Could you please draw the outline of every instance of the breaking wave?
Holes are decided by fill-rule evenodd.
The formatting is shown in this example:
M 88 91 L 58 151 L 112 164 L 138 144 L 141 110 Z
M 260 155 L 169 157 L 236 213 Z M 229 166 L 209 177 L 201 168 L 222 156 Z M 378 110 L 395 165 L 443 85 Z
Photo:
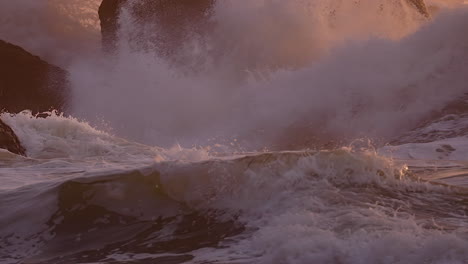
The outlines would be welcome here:
M 33 118 L 28 112 L 13 116 L 3 116 L 31 151 L 30 158 L 2 158 L 2 168 L 9 168 L 15 179 L 28 179 L 25 183 L 0 190 L 0 209 L 3 213 L 0 219 L 0 257 L 8 263 L 16 263 L 21 260 L 31 263 L 54 263 L 151 260 L 160 263 L 214 263 L 225 262 L 248 263 L 326 263 L 330 262 L 359 263 L 385 258 L 402 263 L 462 263 L 466 258 L 466 189 L 459 187 L 430 182 L 412 174 L 404 164 L 378 155 L 372 151 L 355 151 L 346 148 L 324 151 L 272 152 L 215 156 L 200 150 L 166 150 L 129 142 L 97 130 L 75 119 L 54 115 L 44 119 Z M 8 173 L 2 170 L 2 179 Z M 36 135 L 28 141 L 28 135 Z
M 176 46 L 176 53 L 163 53 L 148 33 L 161 34 L 160 28 L 135 18 L 130 10 L 135 1 L 130 1 L 120 14 L 117 51 L 101 52 L 96 25 L 97 1 L 43 2 L 26 0 L 2 4 L 0 35 L 68 69 L 73 90 L 73 117 L 53 112 L 45 118 L 33 116 L 28 110 L 15 115 L 4 113 L 0 116 L 15 132 L 27 151 L 27 158 L 0 150 L 0 258 L 2 263 L 190 263 L 465 263 L 468 259 L 466 155 L 465 115 L 442 117 L 430 122 L 432 114 L 465 93 L 468 73 L 468 10 L 464 8 L 441 10 L 431 18 L 422 15 L 406 1 L 353 1 L 290 0 L 217 1 L 207 19 L 206 31 L 185 35 L 184 45 Z M 370 147 L 360 148 L 354 139 L 369 138 L 377 145 L 396 139 L 408 144 L 374 149 Z M 35 24 L 28 31 L 14 30 L 22 24 Z M 413 131 L 421 121 L 427 122 Z M 14 13 L 23 19 L 12 19 Z

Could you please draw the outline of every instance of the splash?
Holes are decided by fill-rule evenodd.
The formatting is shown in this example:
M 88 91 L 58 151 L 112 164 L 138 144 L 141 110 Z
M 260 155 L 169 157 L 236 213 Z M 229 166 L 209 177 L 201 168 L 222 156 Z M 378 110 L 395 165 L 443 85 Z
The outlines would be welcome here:
M 74 113 L 92 120 L 97 114 L 109 122 L 120 135 L 150 144 L 169 146 L 176 142 L 185 146 L 210 144 L 210 142 L 236 142 L 251 149 L 267 147 L 280 149 L 322 145 L 363 136 L 385 140 L 408 129 L 422 118 L 462 92 L 466 79 L 463 64 L 467 57 L 465 36 L 467 11 L 462 9 L 438 16 L 430 23 L 405 1 L 368 1 L 356 4 L 340 1 L 251 1 L 247 2 L 218 1 L 210 19 L 212 27 L 206 35 L 188 35 L 189 40 L 177 47 L 177 55 L 188 59 L 186 64 L 181 65 L 151 49 L 151 45 L 138 45 L 152 40 L 148 30 L 126 10 L 121 13 L 118 51 L 114 57 L 79 61 L 71 68 L 74 91 Z M 151 27 L 157 34 L 157 27 Z
M 162 55 L 151 43 L 155 36 L 167 33 L 156 25 L 133 17 L 129 9 L 124 9 L 120 17 L 118 52 L 112 56 L 100 53 L 99 29 L 97 17 L 98 1 L 64 1 L 52 0 L 42 2 L 23 0 L 2 5 L 0 33 L 2 37 L 68 69 L 73 89 L 73 115 L 89 120 L 94 126 L 105 120 L 118 135 L 152 145 L 171 146 L 177 143 L 186 147 L 219 143 L 240 146 L 244 149 L 279 149 L 339 145 L 357 137 L 369 137 L 382 142 L 406 130 L 461 92 L 466 75 L 463 71 L 466 13 L 463 9 L 442 12 L 431 22 L 406 1 L 361 1 L 357 2 L 310 0 L 276 1 L 272 0 L 238 1 L 217 1 L 208 19 L 207 29 L 201 33 L 188 32 L 184 42 L 177 45 L 171 57 Z M 431 1 L 427 4 L 439 8 L 456 6 L 449 1 Z

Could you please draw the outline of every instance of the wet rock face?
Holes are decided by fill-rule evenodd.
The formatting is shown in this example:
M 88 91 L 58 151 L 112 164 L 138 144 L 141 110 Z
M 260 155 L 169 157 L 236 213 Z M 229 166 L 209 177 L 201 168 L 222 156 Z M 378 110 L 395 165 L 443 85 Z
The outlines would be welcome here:
M 12 113 L 16 113 L 27 109 L 35 113 L 46 111 L 53 109 L 63 111 L 67 102 L 68 88 L 66 71 L 50 64 L 31 54 L 19 47 L 0 40 L 0 111 L 6 111 Z
M 418 11 L 422 14 L 427 17 L 429 16 L 429 12 L 427 7 L 424 1 L 425 0 L 406 0 L 410 3 L 417 8 Z
M 106 51 L 111 51 L 115 49 L 116 45 L 118 26 L 118 18 L 120 11 L 121 6 L 127 1 L 125 0 L 103 0 L 99 8 L 99 15 L 101 27 L 102 41 L 103 46 Z
M 25 150 L 21 145 L 19 140 L 11 128 L 7 125 L 1 120 L 0 121 L 0 148 L 2 149 L 6 149 L 11 152 L 17 154 L 25 156 Z
M 146 29 L 141 32 L 131 32 L 137 42 L 142 42 L 138 39 L 143 36 L 147 39 L 152 39 L 163 53 L 171 53 L 171 49 L 175 50 L 183 41 L 184 35 L 188 32 L 200 33 L 208 22 L 207 18 L 214 5 L 215 0 L 139 0 L 135 1 L 123 0 L 103 0 L 99 9 L 99 16 L 101 23 L 102 38 L 104 50 L 111 52 L 115 50 L 117 39 L 117 34 L 119 27 L 119 17 L 122 7 L 126 6 L 139 25 L 158 25 L 159 34 L 149 33 L 148 27 L 141 27 Z M 425 16 L 429 16 L 428 8 L 423 0 L 405 0 L 409 3 Z M 140 27 L 133 27 L 134 29 Z
M 184 40 L 188 33 L 193 34 L 201 33 L 206 27 L 208 16 L 214 4 L 214 0 L 140 0 L 136 1 L 120 0 L 103 0 L 99 9 L 103 46 L 106 51 L 111 52 L 116 49 L 117 34 L 119 27 L 119 17 L 122 7 L 126 7 L 131 14 L 138 26 L 132 29 L 143 29 L 139 32 L 132 32 L 132 37 L 135 43 L 149 43 L 152 47 L 157 49 L 162 53 L 172 53 Z M 158 27 L 156 31 L 154 27 Z

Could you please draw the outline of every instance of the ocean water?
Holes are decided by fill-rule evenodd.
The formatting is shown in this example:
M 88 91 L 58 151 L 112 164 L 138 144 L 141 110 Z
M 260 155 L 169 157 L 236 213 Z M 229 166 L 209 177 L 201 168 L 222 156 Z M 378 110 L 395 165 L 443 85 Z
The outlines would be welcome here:
M 0 37 L 26 47 L 68 69 L 73 92 L 72 103 L 66 114 L 53 112 L 46 118 L 37 118 L 27 111 L 17 114 L 2 113 L 1 118 L 14 130 L 27 151 L 27 158 L 0 149 L 0 263 L 52 264 L 57 263 L 214 263 L 231 264 L 250 263 L 307 264 L 312 263 L 363 264 L 424 263 L 457 264 L 468 263 L 468 120 L 465 113 L 436 114 L 446 105 L 465 96 L 468 84 L 468 9 L 463 5 L 445 1 L 427 2 L 440 9 L 429 18 L 422 16 L 405 1 L 346 1 L 289 0 L 218 1 L 208 16 L 209 31 L 199 34 L 187 29 L 184 41 L 171 56 L 162 55 L 151 36 L 165 32 L 156 25 L 139 21 L 130 13 L 133 0 L 122 10 L 116 51 L 110 53 L 100 50 L 95 12 L 99 2 L 91 1 L 64 3 L 52 0 L 45 4 L 24 0 L 0 4 L 0 13 L 19 15 L 0 27 Z M 36 24 L 27 31 L 13 30 L 13 25 L 27 25 L 34 17 L 23 15 L 34 9 L 36 16 L 65 21 L 77 34 L 59 34 L 51 29 L 51 23 Z M 39 36 L 34 43 L 27 37 L 32 31 Z

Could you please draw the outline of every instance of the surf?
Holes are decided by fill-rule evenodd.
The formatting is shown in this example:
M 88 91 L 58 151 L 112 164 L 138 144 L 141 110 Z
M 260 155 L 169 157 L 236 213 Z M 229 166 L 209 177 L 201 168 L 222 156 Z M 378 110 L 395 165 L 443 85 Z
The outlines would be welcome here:
M 424 15 L 408 1 L 297 1 L 253 0 L 248 2 L 217 1 L 203 17 L 203 30 L 191 32 L 182 26 L 184 45 L 155 45 L 155 36 L 168 32 L 133 13 L 139 1 L 130 1 L 120 10 L 114 50 L 102 50 L 97 23 L 97 1 L 64 4 L 54 1 L 35 3 L 25 1 L 5 4 L 0 12 L 7 17 L 18 13 L 18 20 L 0 26 L 0 34 L 67 69 L 72 91 L 72 104 L 66 113 L 48 112 L 38 116 L 27 110 L 17 114 L 2 113 L 0 117 L 15 133 L 26 150 L 26 157 L 0 150 L 0 259 L 6 263 L 142 263 L 147 261 L 163 263 L 463 263 L 468 259 L 467 246 L 466 116 L 464 99 L 467 81 L 468 11 L 465 7 L 438 1 L 426 2 L 430 15 Z M 20 24 L 44 16 L 50 19 L 25 31 L 15 30 Z M 26 37 L 31 33 L 37 41 L 31 44 Z M 49 21 L 63 21 L 56 29 Z M 30 10 L 38 11 L 29 17 Z

